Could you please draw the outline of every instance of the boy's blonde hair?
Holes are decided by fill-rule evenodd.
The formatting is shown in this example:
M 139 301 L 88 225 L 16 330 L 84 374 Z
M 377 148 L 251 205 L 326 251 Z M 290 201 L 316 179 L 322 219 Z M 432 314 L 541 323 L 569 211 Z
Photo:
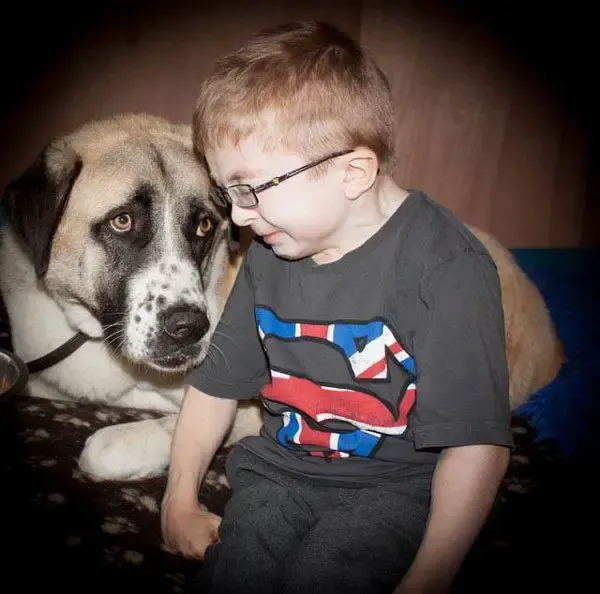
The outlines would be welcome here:
M 301 155 L 309 160 L 324 157 L 329 153 L 361 146 L 369 148 L 377 154 L 381 171 L 390 173 L 392 167 L 394 150 L 392 101 L 388 80 L 365 49 L 331 24 L 310 21 L 292 23 L 261 31 L 240 48 L 218 60 L 212 72 L 201 86 L 194 114 L 194 142 L 197 153 L 201 156 L 209 149 L 238 143 L 252 135 L 265 152 L 285 150 Z

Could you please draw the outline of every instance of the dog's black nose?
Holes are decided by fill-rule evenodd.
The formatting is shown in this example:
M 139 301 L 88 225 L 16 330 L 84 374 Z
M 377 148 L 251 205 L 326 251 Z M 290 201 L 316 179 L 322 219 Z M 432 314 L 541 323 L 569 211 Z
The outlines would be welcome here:
M 174 306 L 165 311 L 163 317 L 163 327 L 166 334 L 174 341 L 181 342 L 194 343 L 198 341 L 205 335 L 209 328 L 209 321 L 205 312 L 201 309 L 188 307 Z

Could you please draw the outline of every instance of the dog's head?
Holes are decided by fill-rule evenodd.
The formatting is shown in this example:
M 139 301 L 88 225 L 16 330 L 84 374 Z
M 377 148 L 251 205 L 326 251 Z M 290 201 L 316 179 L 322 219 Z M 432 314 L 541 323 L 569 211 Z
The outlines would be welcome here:
M 163 371 L 182 371 L 202 361 L 223 305 L 219 284 L 228 264 L 230 223 L 209 198 L 209 176 L 193 152 L 190 127 L 175 125 L 148 115 L 126 115 L 88 124 L 73 133 L 49 144 L 30 168 L 8 186 L 2 201 L 5 217 L 30 255 L 38 279 L 63 309 L 72 327 L 103 340 L 125 359 Z

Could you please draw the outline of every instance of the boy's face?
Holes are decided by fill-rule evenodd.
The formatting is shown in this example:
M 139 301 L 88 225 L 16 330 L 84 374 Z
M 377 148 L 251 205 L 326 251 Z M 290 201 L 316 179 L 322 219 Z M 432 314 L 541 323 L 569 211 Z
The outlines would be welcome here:
M 345 157 L 338 157 L 332 161 L 324 174 L 317 179 L 312 178 L 310 171 L 303 172 L 257 194 L 258 204 L 255 208 L 242 208 L 232 204 L 232 220 L 239 226 L 248 226 L 268 244 L 278 256 L 292 260 L 310 256 L 327 260 L 326 253 L 334 253 L 340 244 L 349 212 L 350 203 L 344 191 Z M 277 154 L 264 153 L 251 138 L 241 142 L 236 146 L 228 146 L 207 151 L 206 157 L 211 173 L 218 184 L 224 188 L 236 184 L 248 184 L 255 187 L 307 164 L 307 160 L 297 155 L 281 153 Z

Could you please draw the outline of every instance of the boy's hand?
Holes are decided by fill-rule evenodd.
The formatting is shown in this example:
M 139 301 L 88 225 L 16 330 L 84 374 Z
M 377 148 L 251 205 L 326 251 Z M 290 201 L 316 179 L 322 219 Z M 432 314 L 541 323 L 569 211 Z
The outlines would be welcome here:
M 429 520 L 422 542 L 410 568 L 393 594 L 444 594 L 450 591 L 456 575 L 488 516 L 508 466 L 510 451 L 507 447 L 483 444 L 446 448 L 441 454 L 433 477 Z
M 210 512 L 203 506 L 197 503 L 183 506 L 170 501 L 166 497 L 163 503 L 161 513 L 161 526 L 163 539 L 167 547 L 173 552 L 181 554 L 186 557 L 204 559 L 207 547 L 218 542 L 218 529 L 222 518 Z

